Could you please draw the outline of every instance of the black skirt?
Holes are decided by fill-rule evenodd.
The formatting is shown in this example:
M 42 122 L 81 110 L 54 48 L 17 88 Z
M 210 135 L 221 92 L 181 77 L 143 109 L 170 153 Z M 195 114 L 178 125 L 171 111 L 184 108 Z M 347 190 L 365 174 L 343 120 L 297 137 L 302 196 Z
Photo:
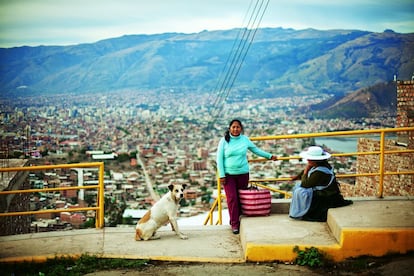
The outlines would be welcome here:
M 329 208 L 334 208 L 341 207 L 349 205 L 353 203 L 351 200 L 345 200 L 340 193 L 336 193 L 332 195 L 327 196 L 325 195 L 321 195 L 318 191 L 314 191 L 313 194 L 311 205 L 307 213 L 303 217 L 302 219 L 308 221 L 312 221 L 325 222 L 327 219 L 327 213 Z

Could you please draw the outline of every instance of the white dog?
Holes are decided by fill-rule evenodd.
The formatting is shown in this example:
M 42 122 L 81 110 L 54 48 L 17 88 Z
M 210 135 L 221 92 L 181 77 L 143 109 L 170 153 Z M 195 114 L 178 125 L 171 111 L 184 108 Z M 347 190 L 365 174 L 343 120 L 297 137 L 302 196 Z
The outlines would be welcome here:
M 187 236 L 180 232 L 178 227 L 177 220 L 177 213 L 179 206 L 179 201 L 183 198 L 184 194 L 185 184 L 181 185 L 176 184 L 176 185 L 171 184 L 168 187 L 170 191 L 161 198 L 138 222 L 136 226 L 136 231 L 135 240 L 159 239 L 160 235 L 156 235 L 156 231 L 162 226 L 169 222 L 171 225 L 173 231 L 182 239 L 187 239 Z

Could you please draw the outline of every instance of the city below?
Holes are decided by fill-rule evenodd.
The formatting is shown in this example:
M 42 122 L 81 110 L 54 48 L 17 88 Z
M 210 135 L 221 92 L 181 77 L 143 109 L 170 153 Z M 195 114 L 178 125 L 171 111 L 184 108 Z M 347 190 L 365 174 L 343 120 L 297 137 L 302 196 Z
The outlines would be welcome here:
M 125 91 L 121 93 L 81 95 L 57 95 L 1 100 L 0 116 L 2 124 L 0 130 L 2 159 L 28 159 L 30 164 L 47 165 L 103 161 L 105 165 L 105 224 L 109 226 L 120 224 L 131 224 L 163 194 L 171 183 L 186 183 L 188 187 L 185 198 L 182 203 L 181 216 L 195 216 L 210 209 L 216 187 L 216 177 L 215 156 L 218 143 L 233 118 L 240 118 L 244 125 L 245 134 L 250 137 L 303 133 L 313 133 L 334 131 L 391 127 L 395 126 L 395 117 L 361 118 L 354 120 L 333 119 L 327 120 L 313 118 L 311 114 L 297 114 L 296 110 L 323 101 L 320 96 L 298 96 L 268 99 L 247 99 L 225 104 L 218 110 L 211 95 L 200 93 L 190 95 L 173 91 L 163 93 L 132 91 Z M 28 180 L 31 188 L 63 187 L 84 184 L 97 184 L 97 169 L 75 169 L 30 173 Z M 30 211 L 50 208 L 64 208 L 93 206 L 96 202 L 96 191 L 70 190 L 53 193 L 33 193 L 30 197 Z M 36 215 L 32 222 L 32 231 L 45 231 L 60 228 L 93 226 L 94 211 L 82 213 L 68 213 Z M 281 161 L 256 162 L 251 164 L 251 179 L 261 179 L 294 176 L 304 168 L 299 160 Z M 296 155 L 307 145 L 317 143 L 311 139 L 254 141 L 257 146 L 278 156 Z M 338 172 L 355 172 L 355 158 L 336 158 L 334 162 Z M 268 184 L 280 189 L 290 190 L 293 184 L 289 182 Z M 336 148 L 332 143 L 327 150 L 334 152 L 341 151 L 340 147 Z M 283 196 L 275 193 L 273 197 L 278 198 Z M 3 161 L 2 166 L 7 167 L 7 161 Z M 7 183 L 2 183 L 2 189 L 7 187 Z

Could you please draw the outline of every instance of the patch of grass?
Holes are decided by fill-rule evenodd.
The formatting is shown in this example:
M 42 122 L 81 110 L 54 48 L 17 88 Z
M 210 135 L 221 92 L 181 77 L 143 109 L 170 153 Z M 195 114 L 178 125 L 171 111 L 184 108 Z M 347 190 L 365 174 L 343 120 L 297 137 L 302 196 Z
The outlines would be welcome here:
M 312 267 L 312 268 L 316 267 L 320 267 L 324 265 L 325 257 L 325 255 L 316 248 L 315 247 L 305 248 L 305 250 L 300 250 L 298 246 L 295 246 L 293 250 L 297 255 L 297 259 L 296 257 L 295 263 L 299 265 Z
M 10 263 L 0 263 L 0 270 L 3 275 L 35 275 L 39 276 L 58 275 L 81 275 L 94 272 L 94 271 L 114 269 L 134 269 L 142 267 L 148 264 L 148 260 L 113 259 L 100 258 L 95 256 L 83 255 L 81 257 L 76 259 L 68 257 L 57 257 L 53 259 L 49 259 L 45 262 L 40 263 L 36 262 Z
M 309 248 L 305 248 L 305 250 L 300 250 L 298 246 L 296 246 L 293 251 L 298 254 L 295 263 L 299 265 L 309 266 L 315 272 L 325 275 L 340 275 L 337 273 L 349 273 L 346 275 L 354 275 L 362 273 L 364 275 L 375 275 L 379 274 L 378 269 L 388 263 L 394 261 L 407 259 L 414 260 L 414 252 L 412 251 L 404 254 L 392 253 L 380 257 L 368 256 L 361 256 L 353 258 L 349 258 L 339 262 L 335 262 L 325 253 L 313 247 Z

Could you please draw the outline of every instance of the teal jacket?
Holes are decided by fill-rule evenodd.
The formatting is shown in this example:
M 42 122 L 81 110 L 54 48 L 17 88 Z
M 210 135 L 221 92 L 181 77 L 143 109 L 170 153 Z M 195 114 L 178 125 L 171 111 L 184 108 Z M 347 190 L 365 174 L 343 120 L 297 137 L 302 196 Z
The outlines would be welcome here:
M 219 177 L 222 178 L 226 176 L 226 174 L 231 175 L 237 175 L 244 174 L 249 172 L 249 166 L 247 156 L 247 150 L 248 150 L 261 157 L 269 159 L 273 156 L 269 153 L 260 149 L 246 136 L 242 134 L 238 136 L 230 136 L 230 142 L 225 141 L 224 137 L 220 140 L 217 151 L 217 167 L 219 171 Z

